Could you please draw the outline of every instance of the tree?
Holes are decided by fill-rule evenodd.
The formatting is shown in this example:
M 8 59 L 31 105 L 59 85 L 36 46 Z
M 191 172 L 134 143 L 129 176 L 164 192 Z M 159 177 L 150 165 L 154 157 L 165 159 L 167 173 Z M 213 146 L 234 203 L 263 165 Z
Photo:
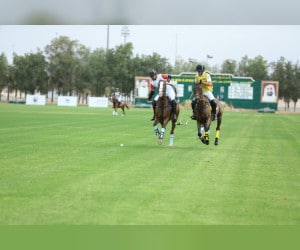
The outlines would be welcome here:
M 294 112 L 295 110 L 296 104 L 298 100 L 300 97 L 300 69 L 298 64 L 294 65 L 293 65 L 291 61 L 286 61 L 285 57 L 280 57 L 280 59 L 276 62 L 272 62 L 271 65 L 272 69 L 273 67 L 273 71 L 271 75 L 272 79 L 273 79 L 279 82 L 279 98 L 284 100 L 283 101 L 285 102 L 286 110 L 289 110 L 290 102 L 293 101 L 294 103 Z
M 114 66 L 110 68 L 114 77 L 115 83 L 115 87 L 117 87 L 124 93 L 128 95 L 133 88 L 134 82 L 134 77 L 132 73 L 131 72 L 131 63 L 133 55 L 133 51 L 132 53 L 133 48 L 132 43 L 126 43 L 125 45 L 121 45 L 116 47 L 114 55 L 114 61 L 117 62 Z
M 289 61 L 286 65 L 286 72 L 287 88 L 286 92 L 288 97 L 289 97 L 288 101 L 292 100 L 294 104 L 294 111 L 296 111 L 296 105 L 298 100 L 300 96 L 300 84 L 299 79 L 300 81 L 299 75 L 300 77 L 300 72 L 298 64 L 294 65 Z
M 45 52 L 47 56 L 48 64 L 47 71 L 51 79 L 50 81 L 52 89 L 57 89 L 59 94 L 67 94 L 72 95 L 74 90 L 76 90 L 75 83 L 75 73 L 78 67 L 80 57 L 78 57 L 78 51 L 82 47 L 77 40 L 71 40 L 65 36 L 60 36 L 60 37 L 53 39 L 50 45 L 45 46 Z
M 15 87 L 16 84 L 14 74 L 14 67 L 10 65 L 8 65 L 7 83 L 7 102 L 9 102 L 10 98 L 10 93 L 13 89 L 17 89 Z M 17 95 L 17 92 L 16 93 Z
M 196 65 L 197 63 L 191 60 L 192 61 L 184 61 L 181 57 L 177 57 L 175 63 L 174 67 L 172 71 L 173 74 L 179 74 L 183 72 L 194 72 L 196 67 Z
M 172 71 L 172 67 L 168 61 L 168 59 L 164 57 L 162 57 L 157 53 L 154 52 L 153 54 L 148 56 L 144 57 L 144 64 L 146 68 L 145 69 L 144 75 L 147 75 L 148 77 L 149 72 L 151 69 L 155 69 L 158 73 L 169 73 Z
M 88 68 L 91 94 L 95 96 L 101 96 L 109 93 L 105 93 L 106 81 L 106 77 L 105 77 L 107 69 L 106 64 L 106 53 L 104 49 L 97 49 L 91 53 L 88 64 Z
M 276 62 L 274 62 L 270 63 L 271 66 L 273 70 L 273 73 L 271 74 L 271 78 L 279 82 L 279 97 L 280 99 L 284 97 L 285 93 L 286 86 L 285 75 L 285 69 L 286 61 L 284 57 L 280 57 L 280 59 Z
M 37 90 L 44 94 L 48 92 L 47 79 L 47 75 L 45 70 L 47 65 L 45 58 L 41 51 L 35 54 L 34 53 L 26 54 L 23 56 L 19 56 L 14 53 L 13 60 L 13 75 L 15 82 L 14 89 L 22 91 L 26 93 L 34 94 Z
M 293 88 L 294 82 L 294 75 L 292 63 L 289 60 L 287 63 L 286 61 L 285 68 L 284 85 L 284 90 L 283 90 L 284 95 L 283 97 L 284 101 L 287 105 L 287 106 L 289 110 L 289 104 L 291 100 L 292 95 L 292 91 L 295 89 Z
M 268 75 L 268 64 L 266 60 L 260 55 L 258 56 L 256 56 L 252 61 L 251 59 L 250 68 L 250 76 L 251 76 L 255 79 L 263 80 L 267 80 L 269 78 Z
M 236 60 L 235 60 L 228 59 L 224 61 L 221 66 L 221 73 L 227 73 L 235 75 L 237 71 L 237 64 Z
M 75 64 L 73 76 L 74 84 L 74 88 L 77 93 L 78 99 L 78 103 L 80 102 L 80 98 L 84 96 L 90 87 L 89 81 L 90 79 L 89 75 L 88 66 L 90 55 L 90 50 L 83 45 L 79 45 L 77 50 L 75 52 Z
M 294 103 L 294 113 L 296 110 L 296 105 L 300 96 L 300 68 L 298 64 L 298 62 L 294 67 L 294 73 L 295 75 L 293 84 L 292 89 L 292 93 L 291 97 Z
M 256 57 L 253 59 L 249 59 L 247 55 L 245 55 L 239 63 L 237 73 L 241 76 L 253 77 L 254 79 L 259 80 L 268 79 L 268 65 L 266 60 L 261 56 L 260 55 Z
M 287 108 L 289 108 L 288 94 L 286 92 L 287 87 L 286 74 L 286 63 L 287 63 L 284 57 L 280 57 L 280 58 L 277 62 L 273 62 L 270 64 L 273 69 L 273 73 L 271 74 L 271 78 L 279 82 L 279 91 L 278 95 L 279 99 L 283 99 L 285 103 Z
M 7 86 L 8 74 L 8 62 L 6 57 L 4 53 L 3 52 L 0 56 L 0 93 L 2 92 L 3 88 Z M 0 96 L 0 102 L 1 100 L 1 94 Z

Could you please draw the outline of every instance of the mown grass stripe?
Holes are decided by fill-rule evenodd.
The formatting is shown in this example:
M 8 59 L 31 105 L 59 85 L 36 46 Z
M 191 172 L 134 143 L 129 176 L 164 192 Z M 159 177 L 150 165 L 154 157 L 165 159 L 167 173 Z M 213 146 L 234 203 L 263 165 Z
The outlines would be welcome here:
M 211 145 L 205 146 L 197 139 L 196 123 L 190 120 L 188 125 L 176 126 L 174 148 L 168 148 L 169 126 L 163 144 L 158 146 L 150 120 L 153 111 L 149 109 L 129 109 L 125 117 L 112 115 L 112 109 L 93 109 L 85 107 L 72 108 L 51 106 L 37 107 L 33 106 L 0 104 L 0 224 L 141 224 L 145 225 L 184 224 L 300 224 L 299 210 L 300 172 L 298 167 L 299 159 L 299 115 L 289 114 L 274 114 L 225 112 L 220 134 L 220 145 L 216 147 L 213 143 L 216 125 L 214 121 L 210 131 Z M 186 118 L 191 114 L 190 110 L 182 110 L 180 116 Z

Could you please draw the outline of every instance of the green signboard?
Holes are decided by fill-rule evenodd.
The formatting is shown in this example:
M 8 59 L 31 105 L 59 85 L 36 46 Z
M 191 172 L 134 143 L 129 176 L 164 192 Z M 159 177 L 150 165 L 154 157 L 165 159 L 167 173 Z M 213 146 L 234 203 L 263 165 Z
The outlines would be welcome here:
M 211 73 L 213 85 L 213 93 L 216 98 L 236 108 L 251 109 L 257 109 L 268 108 L 277 110 L 278 94 L 278 82 L 270 81 L 262 81 L 260 80 L 256 81 L 251 77 L 236 77 L 231 74 Z M 190 72 L 184 72 L 178 75 L 172 75 L 171 83 L 176 86 L 178 99 L 180 103 L 184 103 L 187 100 L 191 100 L 193 97 L 194 78 L 196 73 Z M 146 96 L 143 97 L 135 95 L 135 102 L 136 106 L 140 105 L 151 106 L 151 102 L 148 101 Z M 137 77 L 148 84 L 148 88 L 150 88 L 151 79 L 150 81 L 148 77 Z M 135 92 L 139 92 L 137 84 L 141 81 L 136 79 Z M 148 92 L 150 89 L 143 89 L 144 93 Z

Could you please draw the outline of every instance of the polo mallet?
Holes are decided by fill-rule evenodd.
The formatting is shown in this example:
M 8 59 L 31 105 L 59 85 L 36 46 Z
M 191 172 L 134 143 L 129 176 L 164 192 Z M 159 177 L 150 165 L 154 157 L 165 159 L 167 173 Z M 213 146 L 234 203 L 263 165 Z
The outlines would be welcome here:
M 188 117 L 185 123 L 185 125 L 188 125 L 189 121 L 189 119 Z
M 182 125 L 182 119 L 181 116 L 179 121 L 177 121 L 177 125 Z

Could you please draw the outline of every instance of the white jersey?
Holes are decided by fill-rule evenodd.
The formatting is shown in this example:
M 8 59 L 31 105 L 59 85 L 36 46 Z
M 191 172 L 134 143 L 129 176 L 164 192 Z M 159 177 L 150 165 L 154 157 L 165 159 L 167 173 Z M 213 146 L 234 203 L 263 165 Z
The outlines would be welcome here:
M 120 92 L 115 92 L 115 96 L 118 101 L 121 102 L 121 97 Z
M 158 74 L 156 80 L 152 80 L 152 83 L 151 84 L 156 88 L 157 88 L 160 81 L 166 81 L 165 77 L 164 79 L 162 75 L 163 74 Z

